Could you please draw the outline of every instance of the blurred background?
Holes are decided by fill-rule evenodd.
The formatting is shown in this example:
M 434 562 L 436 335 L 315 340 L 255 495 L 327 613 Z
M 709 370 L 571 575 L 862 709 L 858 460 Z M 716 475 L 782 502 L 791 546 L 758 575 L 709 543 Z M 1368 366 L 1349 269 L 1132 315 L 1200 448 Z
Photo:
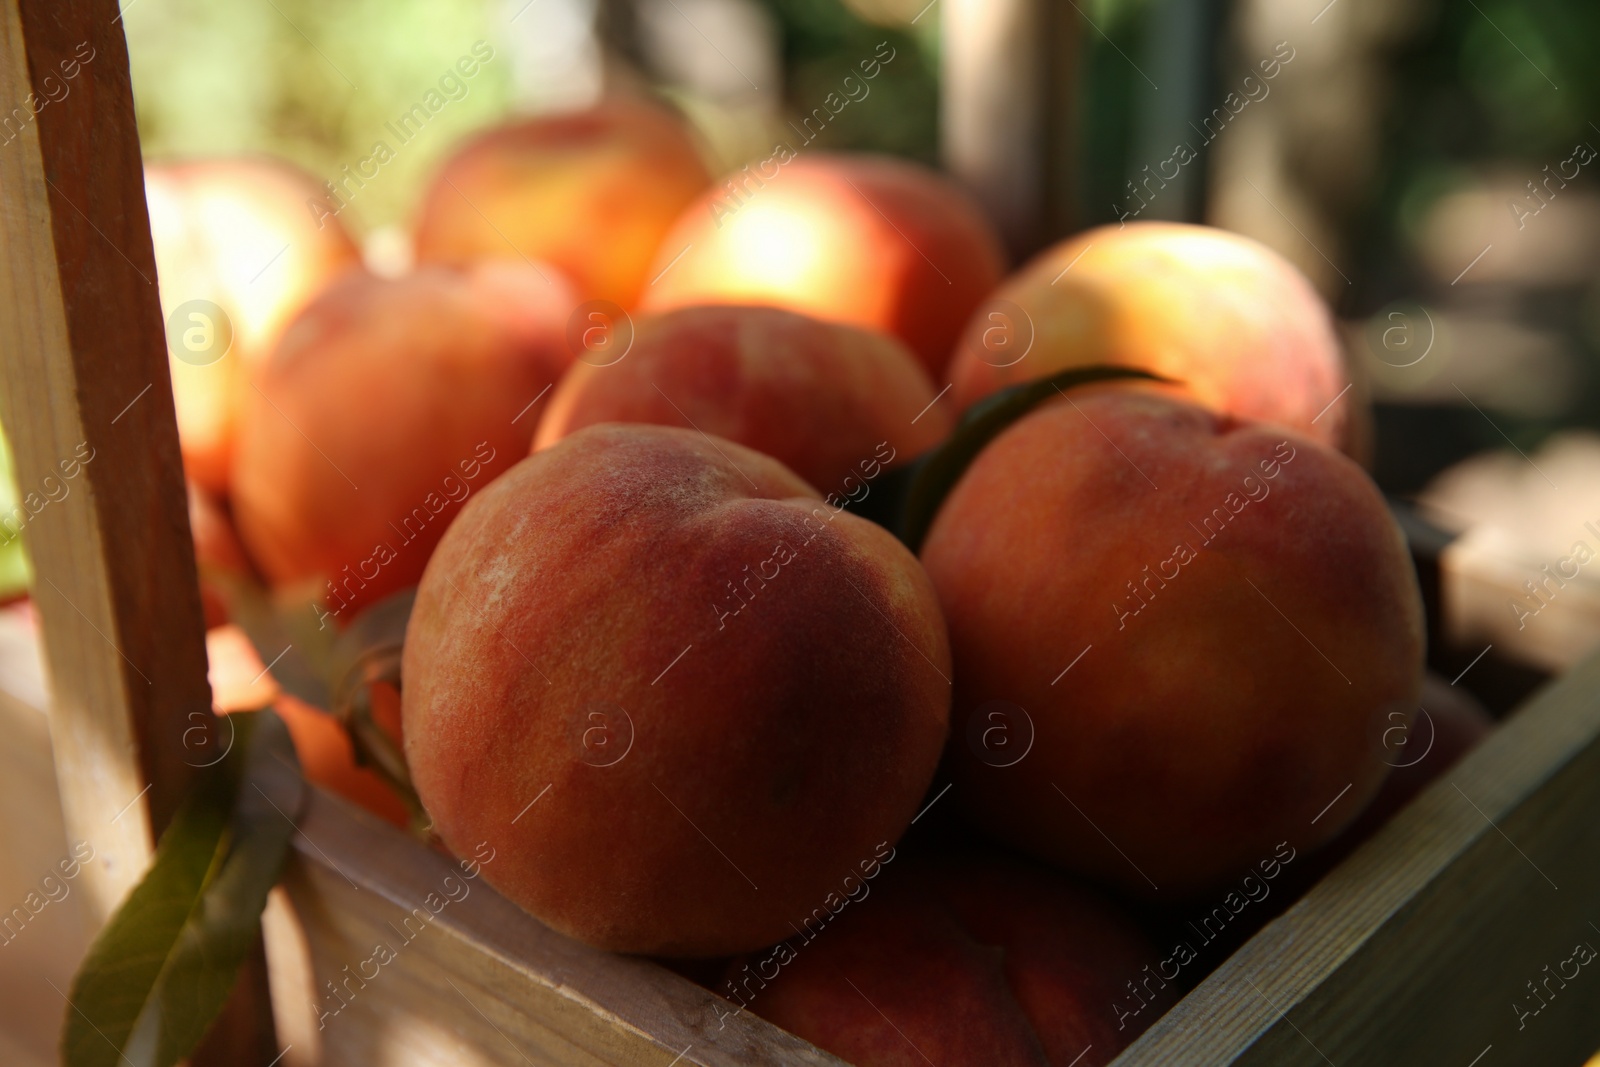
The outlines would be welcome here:
M 123 8 L 146 158 L 265 152 L 285 157 L 330 183 L 390 143 L 396 151 L 340 213 L 378 269 L 398 270 L 407 262 L 405 227 L 430 172 L 466 133 L 507 116 L 582 106 L 619 87 L 645 87 L 671 100 L 695 121 L 714 169 L 732 169 L 810 134 L 801 125 L 867 56 L 893 54 L 864 96 L 847 100 L 807 148 L 881 151 L 948 166 L 984 199 L 1020 258 L 1072 230 L 1133 217 L 1205 221 L 1254 236 L 1280 251 L 1312 277 L 1342 321 L 1352 361 L 1375 402 L 1374 475 L 1397 501 L 1422 499 L 1430 519 L 1459 531 L 1481 523 L 1534 483 L 1557 485 L 1548 465 L 1584 466 L 1600 449 L 1583 431 L 1600 423 L 1600 70 L 1589 51 L 1600 35 L 1600 6 L 1589 0 L 1084 0 L 1041 6 L 1005 0 L 459 0 L 133 0 Z M 392 125 L 478 41 L 494 56 L 413 138 L 400 145 Z M 1563 492 L 1561 505 L 1516 506 L 1510 525 L 1600 518 L 1600 492 Z M 0 544 L 0 587 L 15 591 L 27 580 L 20 540 Z M 1447 470 L 1480 456 L 1465 486 Z

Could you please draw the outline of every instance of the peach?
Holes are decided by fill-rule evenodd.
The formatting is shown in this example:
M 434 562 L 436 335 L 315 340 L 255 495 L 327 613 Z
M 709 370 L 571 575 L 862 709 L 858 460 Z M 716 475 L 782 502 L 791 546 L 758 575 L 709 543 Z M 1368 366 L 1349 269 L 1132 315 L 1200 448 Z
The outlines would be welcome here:
M 333 279 L 361 262 L 357 247 L 336 219 L 317 220 L 306 204 L 322 192 L 315 179 L 288 164 L 265 158 L 231 158 L 152 164 L 145 169 L 145 184 L 163 314 L 168 317 L 170 369 L 185 472 L 212 493 L 225 492 L 243 394 L 290 319 Z
M 571 362 L 563 331 L 575 299 L 564 284 L 523 263 L 501 261 L 462 270 L 437 266 L 394 281 L 354 274 L 326 292 L 290 327 L 250 397 L 234 467 L 234 507 L 239 533 L 266 577 L 276 585 L 326 580 L 319 617 L 347 620 L 351 612 L 419 580 L 429 554 L 463 501 L 524 456 L 530 446 L 536 415 L 528 409 Z
M 1414 710 L 1422 670 L 1423 618 L 1417 583 L 1406 546 L 1377 489 L 1351 460 L 1282 428 L 1245 424 L 1169 398 L 1110 387 L 1055 401 L 1008 427 L 969 466 L 935 517 L 921 552 L 950 624 L 956 668 L 955 742 L 949 753 L 957 791 L 981 826 L 1035 855 L 1091 877 L 1169 901 L 1233 878 L 1285 841 L 1307 850 L 1337 833 L 1377 791 L 1387 770 L 1369 724 L 1391 709 L 1403 724 Z
M 999 282 L 1005 265 L 997 236 L 977 207 L 953 183 L 923 166 L 884 157 L 811 155 L 788 161 L 769 178 L 746 167 L 688 208 L 662 243 L 641 308 L 662 311 L 697 304 L 766 304 L 897 336 L 914 351 L 931 377 L 939 382 L 967 317 Z
M 858 1067 L 923 1067 L 927 1064 L 983 1064 L 998 1067 L 1097 1067 L 1108 1063 L 1177 997 L 1175 989 L 1149 969 L 1157 954 L 1137 926 L 1117 908 L 1062 878 L 997 853 L 961 852 L 899 869 L 882 869 L 878 885 L 857 876 L 849 900 L 776 948 L 735 964 L 719 993 Z M 1125 1005 L 1141 1003 L 1154 1010 L 1135 1012 Z M 1144 992 L 1137 1001 L 1128 989 Z
M 419 588 L 404 644 L 402 714 L 405 749 L 415 788 L 445 845 L 463 856 L 486 840 L 501 857 L 485 875 L 506 896 L 560 932 L 606 949 L 684 957 L 727 955 L 773 942 L 828 892 L 838 873 L 899 836 L 920 805 L 939 758 L 949 719 L 949 647 L 932 589 L 917 560 L 881 527 L 823 505 L 812 488 L 776 461 L 736 444 L 678 428 L 608 424 L 583 430 L 526 459 L 469 502 L 439 545 Z
M 1178 394 L 1218 413 L 1288 426 L 1326 445 L 1344 447 L 1353 425 L 1351 397 L 1334 404 L 1349 383 L 1330 312 L 1306 278 L 1284 258 L 1251 239 L 1210 227 L 1162 222 L 1140 222 L 1091 230 L 1045 250 L 1001 286 L 968 325 L 951 366 L 952 400 L 960 411 L 998 389 L 1089 364 L 1134 366 L 1178 381 Z
M 640 100 L 615 99 L 585 111 L 542 116 L 480 133 L 446 162 L 424 198 L 415 234 L 418 261 L 460 264 L 482 258 L 520 256 L 553 264 L 570 277 L 582 300 L 603 300 L 632 307 L 649 276 L 646 272 L 662 238 L 683 208 L 709 184 L 710 176 L 684 123 L 672 113 Z
M 911 459 L 947 436 L 952 420 L 947 410 L 935 403 L 935 393 L 921 367 L 902 345 L 885 335 L 829 323 L 770 307 L 697 307 L 641 319 L 628 350 L 612 364 L 580 360 L 568 371 L 547 405 L 534 445 L 544 448 L 580 428 L 602 422 L 634 422 L 686 426 L 751 447 L 782 462 L 812 485 L 846 495 L 883 465 Z

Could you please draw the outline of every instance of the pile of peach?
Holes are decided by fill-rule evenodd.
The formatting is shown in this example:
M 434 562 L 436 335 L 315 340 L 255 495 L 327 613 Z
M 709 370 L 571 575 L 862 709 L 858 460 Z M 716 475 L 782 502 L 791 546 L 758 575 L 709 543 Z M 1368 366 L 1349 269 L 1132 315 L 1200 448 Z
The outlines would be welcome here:
M 415 268 L 398 277 L 370 274 L 312 181 L 274 162 L 153 166 L 148 184 L 164 300 L 211 299 L 233 319 L 233 348 L 214 362 L 174 359 L 173 378 L 200 558 L 208 572 L 252 570 L 319 628 L 340 628 L 383 597 L 417 585 L 403 656 L 400 723 L 409 775 L 438 842 L 464 856 L 487 841 L 499 857 L 483 876 L 547 925 L 597 947 L 665 958 L 712 984 L 723 1016 L 749 1009 L 857 1064 L 1105 1064 L 1220 959 L 1206 944 L 1256 927 L 1377 821 L 1423 782 L 1422 771 L 1388 774 L 1423 685 L 1423 610 L 1406 544 L 1358 458 L 1366 425 L 1326 306 L 1296 269 L 1257 243 L 1207 227 L 1145 223 L 1089 231 L 1048 250 L 1010 276 L 988 222 L 946 178 L 883 158 L 801 154 L 771 178 L 746 170 L 714 184 L 685 126 L 656 105 L 626 101 L 488 131 L 447 161 L 419 210 Z M 907 465 L 961 437 L 1007 388 L 1096 364 L 1143 369 L 1163 378 L 1059 389 L 1009 423 L 960 471 L 912 548 L 863 514 L 915 479 Z M 310 775 L 366 803 L 371 793 L 336 722 L 301 706 L 291 721 Z M 1445 710 L 1431 772 L 1483 732 L 1476 712 Z M 280 244 L 284 260 L 247 277 Z

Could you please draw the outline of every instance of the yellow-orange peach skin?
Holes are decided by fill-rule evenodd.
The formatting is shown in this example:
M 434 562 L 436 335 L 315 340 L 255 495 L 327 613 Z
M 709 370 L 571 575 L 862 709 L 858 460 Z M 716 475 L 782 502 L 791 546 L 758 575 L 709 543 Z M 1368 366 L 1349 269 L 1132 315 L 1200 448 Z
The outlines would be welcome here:
M 1176 392 L 1218 413 L 1284 425 L 1332 447 L 1348 447 L 1359 390 L 1339 398 L 1349 383 L 1330 311 L 1295 266 L 1256 241 L 1215 228 L 1163 222 L 1143 222 L 1092 229 L 1046 250 L 999 287 L 968 324 L 951 366 L 952 400 L 958 412 L 1000 388 L 1089 364 L 1133 366 L 1179 381 Z
M 555 265 L 569 277 L 582 300 L 604 300 L 631 307 L 649 278 L 646 271 L 663 237 L 683 208 L 709 184 L 710 176 L 684 123 L 663 107 L 619 98 L 588 110 L 537 117 L 480 133 L 448 160 L 425 195 L 416 230 L 418 260 L 461 264 L 482 258 L 523 257 Z
M 526 454 L 534 432 L 537 398 L 558 379 L 571 359 L 564 332 L 575 298 L 557 275 L 517 261 L 497 261 L 462 270 L 435 266 L 394 281 L 356 274 L 330 289 L 291 326 L 251 395 L 234 467 L 234 513 L 239 534 L 265 576 L 276 585 L 321 579 L 322 608 L 341 625 L 362 607 L 419 580 L 429 554 L 462 503 Z
M 1000 280 L 1005 262 L 991 226 L 964 192 L 936 172 L 909 162 L 879 157 L 816 154 L 789 161 L 772 180 L 756 183 L 738 174 L 708 192 L 687 209 L 663 241 L 640 307 L 658 311 L 699 304 L 765 304 L 896 335 L 910 347 L 939 387 L 953 347 L 968 317 Z
M 314 178 L 285 163 L 267 158 L 244 157 L 149 164 L 145 184 L 163 314 L 169 317 L 190 301 L 206 301 L 221 309 L 228 323 L 215 322 L 215 314 L 201 309 L 201 320 L 178 314 L 176 339 L 169 339 L 169 349 L 182 345 L 186 330 L 211 331 L 191 360 L 168 354 L 184 466 L 188 476 L 213 493 L 225 493 L 243 397 L 289 320 L 336 277 L 360 264 L 359 251 L 339 221 L 328 217 L 319 225 L 306 202 L 322 193 Z M 212 339 L 225 337 L 231 328 L 232 348 L 210 363 Z

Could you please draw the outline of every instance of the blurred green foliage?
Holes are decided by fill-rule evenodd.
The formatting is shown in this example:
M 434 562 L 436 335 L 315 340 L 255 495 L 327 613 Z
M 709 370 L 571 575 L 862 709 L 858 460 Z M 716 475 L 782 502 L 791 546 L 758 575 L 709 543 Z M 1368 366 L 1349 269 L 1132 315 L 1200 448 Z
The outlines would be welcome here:
M 126 8 L 125 18 L 141 137 L 147 159 L 266 152 L 295 161 L 323 182 L 337 178 L 342 167 L 367 157 L 380 139 L 397 153 L 350 207 L 357 230 L 407 219 L 419 188 L 439 159 L 462 135 L 503 115 L 511 104 L 511 63 L 494 31 L 498 8 L 487 0 L 339 0 L 137 0 Z M 467 84 L 468 94 L 442 108 L 415 139 L 403 146 L 384 127 L 425 94 L 477 40 L 487 40 L 497 53 Z
M 1395 89 L 1383 122 L 1386 167 L 1370 198 L 1363 274 L 1353 301 L 1365 310 L 1381 306 L 1407 285 L 1405 275 L 1383 265 L 1406 260 L 1416 223 L 1434 200 L 1469 180 L 1473 174 L 1498 163 L 1525 166 L 1531 175 L 1554 159 L 1565 158 L 1579 140 L 1600 146 L 1600 67 L 1593 50 L 1600 37 L 1600 5 L 1590 0 L 1476 0 L 1472 3 L 1435 3 L 1423 31 L 1394 60 Z
M 337 180 L 342 167 L 368 157 L 379 139 L 396 149 L 396 157 L 351 205 L 349 220 L 357 231 L 407 220 L 423 183 L 439 160 L 465 133 L 503 117 L 513 108 L 513 63 L 500 31 L 514 10 L 490 0 L 222 0 L 134 0 L 125 14 L 142 142 L 147 159 L 266 152 L 294 161 L 322 181 Z M 819 149 L 885 151 L 934 163 L 937 149 L 937 10 L 907 29 L 872 25 L 855 16 L 840 0 L 760 0 L 780 27 L 786 102 L 796 112 L 815 107 L 884 40 L 897 52 L 871 87 L 872 107 L 850 108 L 818 138 Z M 418 139 L 401 147 L 385 129 L 480 38 L 496 48 L 497 57 L 470 81 L 468 97 L 447 105 Z
M 499 54 L 471 83 L 468 98 L 449 105 L 417 140 L 406 146 L 351 209 L 364 226 L 403 220 L 430 167 L 464 132 L 502 116 L 512 105 L 512 64 L 498 33 L 510 9 L 492 0 L 150 0 L 135 0 L 125 14 L 143 140 L 149 157 L 264 151 L 286 156 L 325 180 L 369 153 L 389 121 L 427 90 L 476 39 L 488 40 Z M 1386 163 L 1360 226 L 1375 253 L 1400 238 L 1407 210 L 1447 189 L 1475 162 L 1510 157 L 1541 163 L 1582 136 L 1600 136 L 1600 70 L 1591 53 L 1600 36 L 1600 5 L 1590 0 L 1422 0 L 1421 30 L 1391 64 L 1396 86 L 1385 113 L 1373 117 L 1387 132 Z M 873 86 L 873 106 L 849 109 L 823 134 L 819 148 L 888 151 L 933 163 L 938 144 L 938 7 L 929 6 L 914 25 L 889 27 L 865 23 L 841 0 L 758 0 L 780 28 L 786 103 L 793 112 L 809 111 L 885 39 L 898 55 Z M 1231 15 L 1222 0 L 1082 0 L 1080 175 L 1085 223 L 1104 221 L 1127 176 L 1138 115 L 1155 97 L 1136 65 L 1179 4 L 1202 4 L 1206 22 L 1219 29 Z M 1215 53 L 1218 33 L 1192 42 L 1195 48 Z M 1217 77 L 1226 76 L 1224 57 L 1208 57 Z
M 1428 20 L 1408 47 L 1393 58 L 1395 85 L 1383 122 L 1384 166 L 1357 227 L 1361 237 L 1352 289 L 1342 311 L 1354 316 L 1368 315 L 1394 300 L 1418 293 L 1416 233 L 1435 200 L 1499 168 L 1536 175 L 1545 165 L 1568 157 L 1578 141 L 1600 148 L 1600 66 L 1593 51 L 1600 38 L 1600 5 L 1591 0 L 1479 0 L 1463 3 L 1430 3 Z M 1461 455 L 1505 447 L 1502 431 L 1525 452 L 1533 453 L 1547 436 L 1570 425 L 1600 429 L 1600 276 L 1569 287 L 1528 287 L 1501 295 L 1501 303 L 1515 321 L 1557 334 L 1579 361 L 1580 381 L 1560 411 L 1539 419 L 1498 413 L 1493 427 L 1469 408 L 1379 410 L 1379 482 L 1399 490 L 1413 489 Z M 1597 178 L 1586 170 L 1574 183 L 1593 192 Z
M 895 57 L 872 84 L 870 106 L 846 108 L 818 139 L 817 146 L 822 149 L 885 152 L 936 164 L 938 139 L 938 20 L 936 7 L 910 28 L 892 28 L 865 23 L 837 0 L 761 0 L 780 27 L 786 103 L 792 111 L 805 112 L 819 105 L 830 92 L 838 92 L 842 78 L 858 72 L 857 63 L 872 56 L 881 41 L 893 47 Z

